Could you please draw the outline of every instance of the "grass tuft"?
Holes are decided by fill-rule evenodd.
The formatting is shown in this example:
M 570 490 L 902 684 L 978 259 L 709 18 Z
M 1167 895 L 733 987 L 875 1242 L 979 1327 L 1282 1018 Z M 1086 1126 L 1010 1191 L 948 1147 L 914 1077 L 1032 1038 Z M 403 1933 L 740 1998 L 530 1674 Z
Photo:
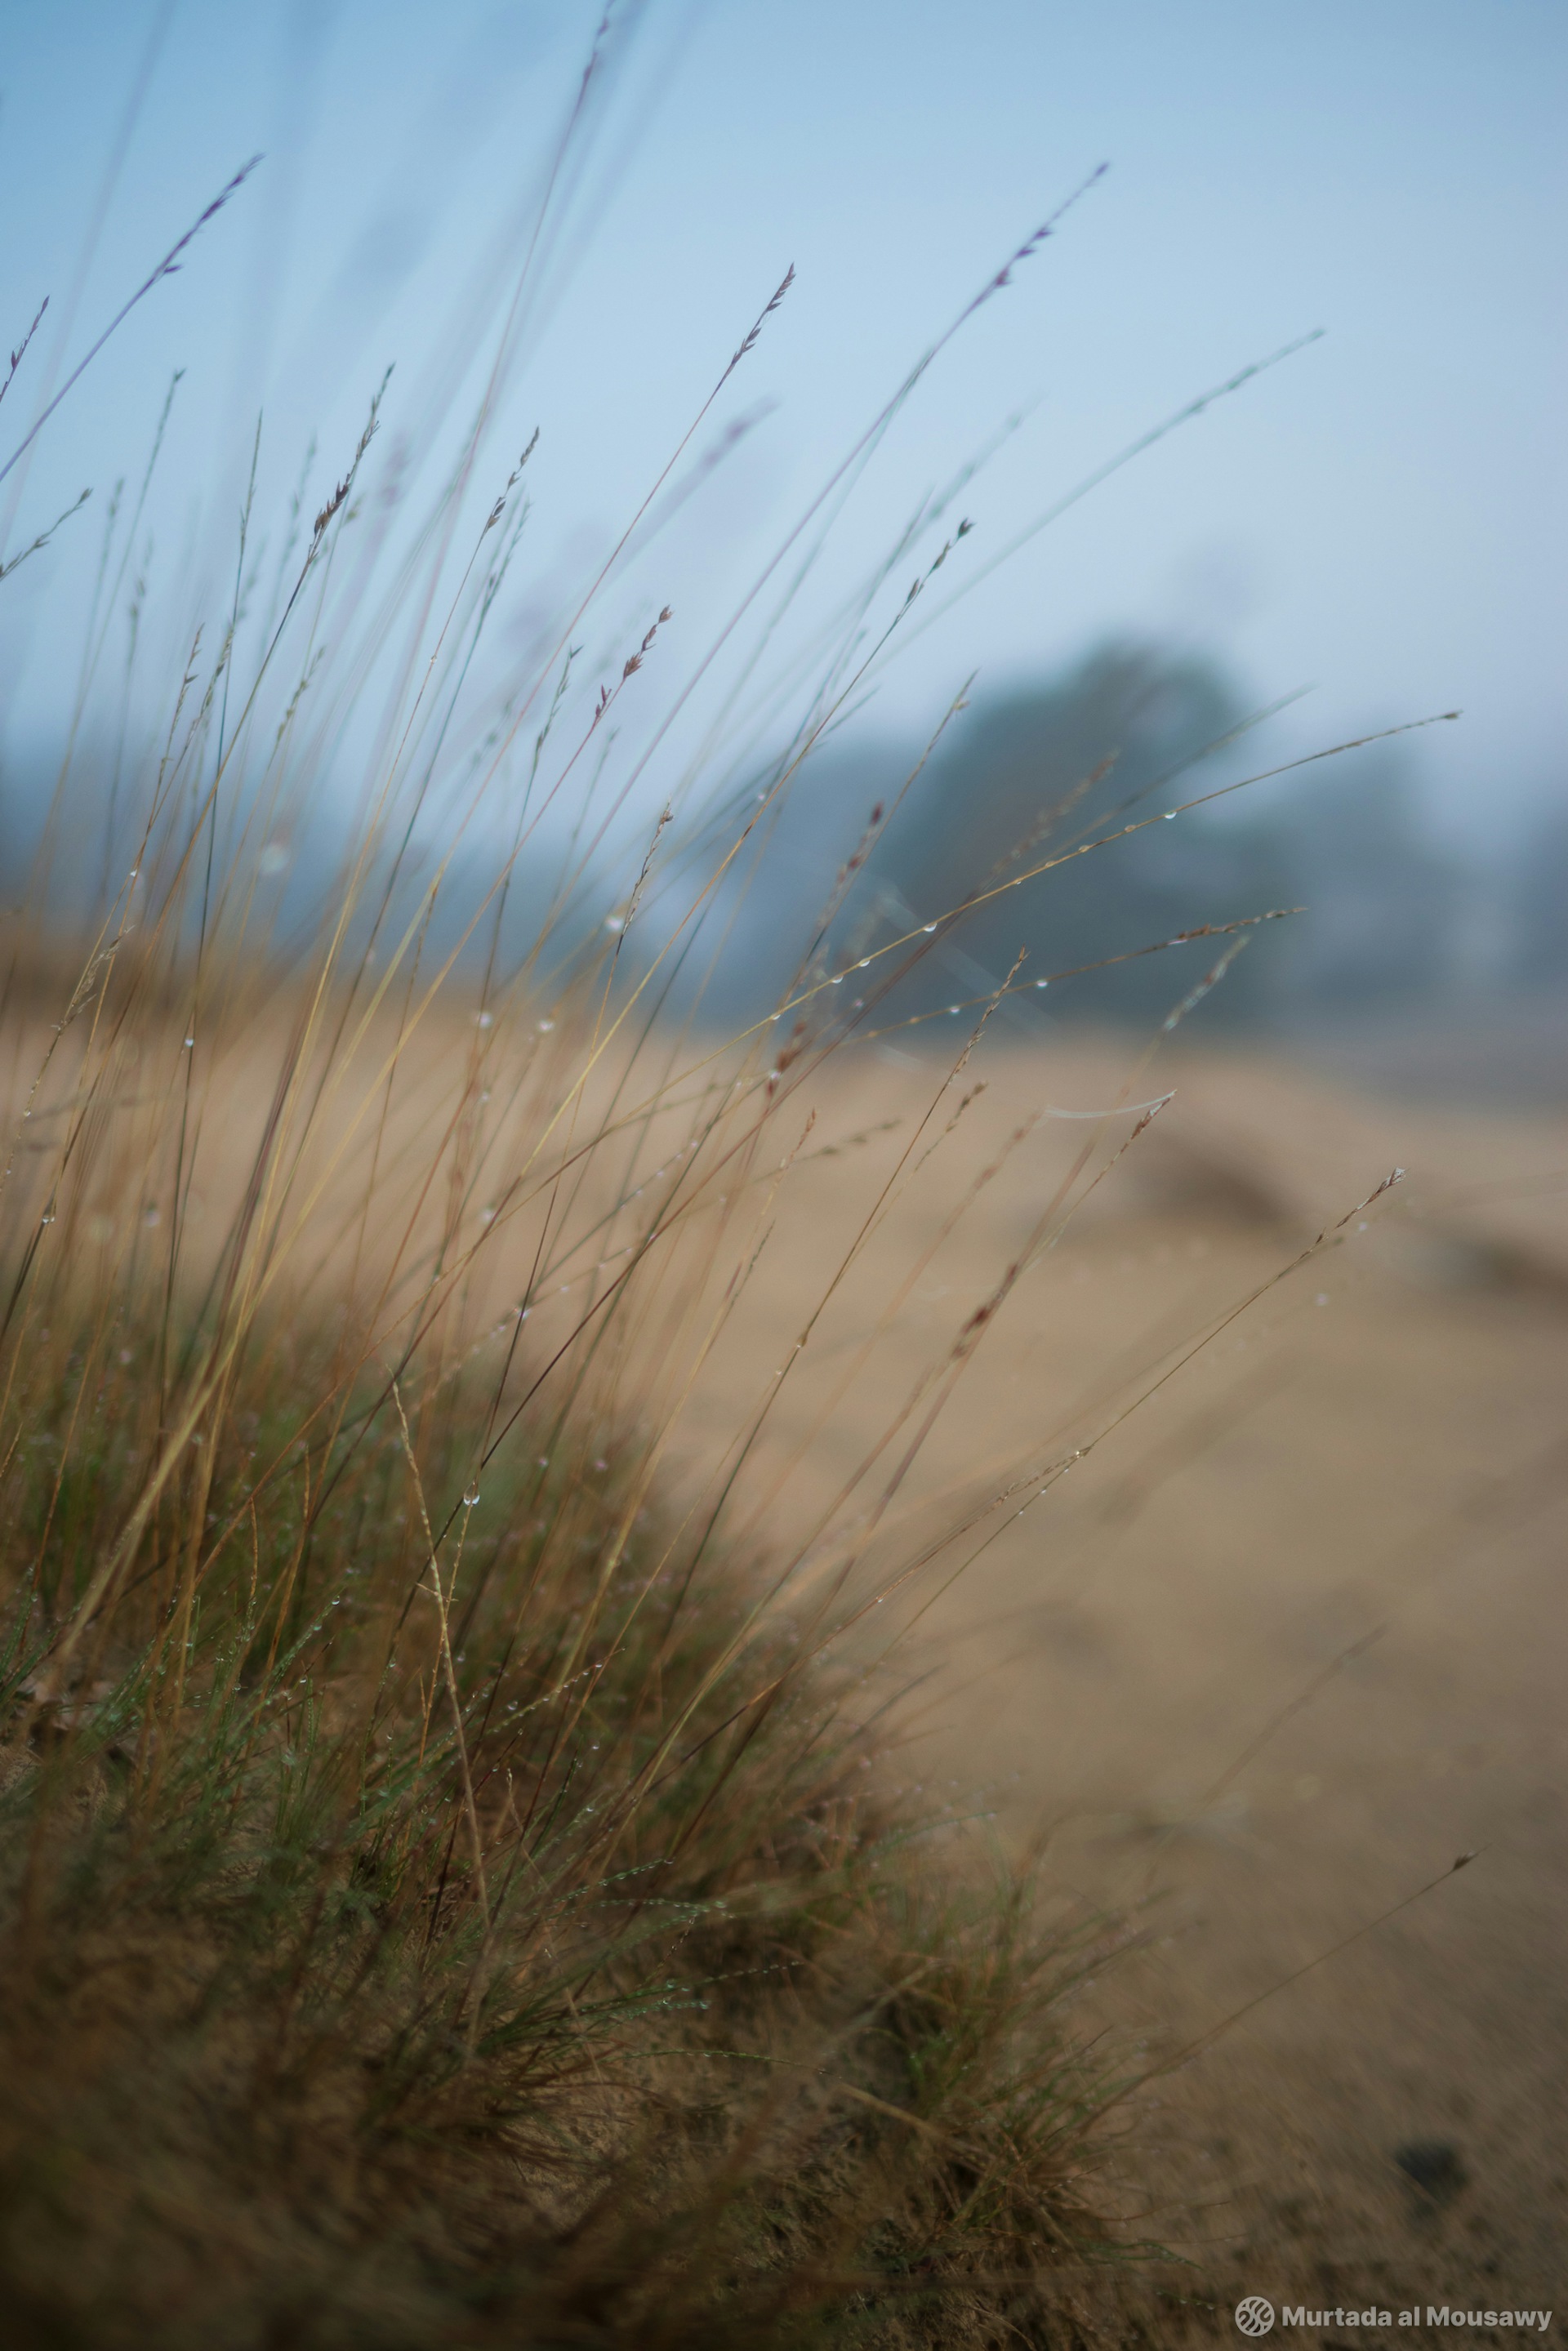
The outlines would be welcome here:
M 122 1570 L 119 1599 L 61 1658 L 83 1580 L 159 1445 L 152 1335 L 102 1364 L 92 1328 L 55 1325 L 27 1383 L 26 1429 L 6 1468 L 4 1565 L 10 1597 L 0 1871 L 7 1971 L 0 2156 L 0 2262 L 17 2342 L 767 2344 L 988 2340 L 985 2313 L 1101 2241 L 1083 2143 L 1103 2085 L 1063 2030 L 1074 1954 L 1035 1930 L 1026 1883 L 961 1887 L 932 1851 L 939 1832 L 890 1795 L 853 1714 L 865 1687 L 780 1635 L 745 1633 L 760 1567 L 698 1549 L 656 1502 L 638 1508 L 607 1589 L 629 1482 L 558 1429 L 548 1471 L 527 1447 L 465 1507 L 475 1383 L 451 1380 L 409 1420 L 399 1392 L 355 1398 L 334 1441 L 313 1447 L 302 1402 L 329 1384 L 342 1334 L 281 1338 L 163 1496 Z M 425 1524 L 455 1508 L 463 1536 L 434 1568 Z M 211 1546 L 193 1581 L 183 1540 L 198 1494 Z

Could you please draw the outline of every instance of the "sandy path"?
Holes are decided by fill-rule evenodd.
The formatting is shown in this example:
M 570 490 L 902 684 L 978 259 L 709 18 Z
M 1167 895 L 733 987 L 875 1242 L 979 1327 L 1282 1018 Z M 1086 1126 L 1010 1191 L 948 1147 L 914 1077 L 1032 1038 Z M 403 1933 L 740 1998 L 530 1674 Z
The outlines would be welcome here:
M 1177 1100 L 1006 1304 L 907 1479 L 904 1531 L 872 1552 L 885 1567 L 959 1495 L 1087 1442 L 1195 1334 L 1402 1164 L 1407 1178 L 1346 1245 L 1287 1277 L 997 1537 L 920 1619 L 913 1655 L 925 1668 L 912 1776 L 992 1805 L 1014 1838 L 1051 1823 L 1056 1878 L 1093 1902 L 1153 1902 L 1149 1947 L 1089 1996 L 1092 2012 L 1145 2022 L 1157 2049 L 1205 2030 L 1475 1848 L 1467 1871 L 1262 2007 L 1143 2103 L 1136 2179 L 1159 2202 L 1213 2181 L 1198 2215 L 1164 2210 L 1150 2228 L 1204 2253 L 1204 2286 L 1173 2274 L 1166 2325 L 1185 2296 L 1547 2302 L 1562 2288 L 1568 2068 L 1564 1494 L 1568 1488 L 1568 1123 L 1403 1111 L 1240 1057 L 1198 1056 L 1164 1071 Z M 1013 1151 L 863 1362 L 860 1340 L 910 1260 L 1032 1101 L 1076 1110 L 1114 1101 L 1125 1060 L 1091 1047 L 981 1066 L 991 1083 L 850 1278 L 779 1395 L 752 1486 L 774 1538 L 799 1538 L 1019 1246 L 1086 1127 L 1051 1118 Z M 713 1439 L 767 1381 L 930 1092 L 920 1068 L 883 1059 L 821 1087 L 814 1138 L 870 1133 L 865 1144 L 801 1167 L 703 1400 Z M 1435 2199 L 1412 2188 L 1393 2159 L 1411 2141 L 1451 2146 L 1464 2184 Z

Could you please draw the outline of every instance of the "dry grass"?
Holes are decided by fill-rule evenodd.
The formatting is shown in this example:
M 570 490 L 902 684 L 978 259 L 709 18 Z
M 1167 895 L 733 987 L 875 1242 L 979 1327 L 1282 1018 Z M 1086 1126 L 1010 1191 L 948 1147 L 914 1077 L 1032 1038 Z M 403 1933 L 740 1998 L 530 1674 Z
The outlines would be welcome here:
M 37 1019 L 47 977 L 32 968 L 18 1016 L 20 1076 L 7 1346 L 5 2256 L 16 2321 L 39 2341 L 601 2342 L 807 2341 L 852 2314 L 868 2340 L 965 2340 L 1104 2246 L 1086 2136 L 1105 2085 L 1060 2015 L 1094 1938 L 1041 1919 L 1028 1878 L 953 1853 L 954 1826 L 891 1793 L 872 1723 L 892 1692 L 843 1646 L 842 1562 L 743 1537 L 721 1510 L 727 1444 L 694 1491 L 681 1418 L 736 1311 L 780 1171 L 759 1161 L 779 1088 L 765 1071 L 664 1073 L 640 1101 L 635 1061 L 592 1071 L 601 998 L 591 979 L 541 1017 L 521 987 L 434 1038 L 376 1008 L 356 1030 L 355 985 L 326 992 L 172 947 L 166 962 L 94 952 L 62 1029 Z M 174 1009 L 184 983 L 206 987 L 200 1063 Z
M 1157 2211 L 1118 2148 L 1151 2067 L 1089 1995 L 1150 1893 L 998 1831 L 974 1783 L 1001 1767 L 1034 1591 L 1009 1593 L 998 1646 L 951 1593 L 966 1561 L 1006 1562 L 1071 1495 L 1102 1552 L 1217 1437 L 1162 1421 L 1179 1375 L 1258 1302 L 1281 1313 L 1385 1196 L 1384 1161 L 1328 1197 L 1298 1151 L 1239 1150 L 1170 1121 L 1152 1051 L 1068 1077 L 1090 1094 L 1059 1124 L 1062 1069 L 991 1049 L 997 991 L 911 1039 L 897 989 L 953 915 L 867 955 L 848 947 L 860 875 L 897 807 L 876 812 L 770 1018 L 726 1035 L 700 985 L 784 797 L 966 529 L 932 507 L 849 605 L 812 616 L 810 688 L 771 650 L 781 612 L 814 591 L 802 545 L 946 337 L 918 362 L 653 716 L 636 718 L 673 628 L 657 593 L 616 618 L 622 563 L 691 433 L 521 679 L 489 653 L 521 541 L 528 453 L 488 466 L 510 345 L 505 333 L 460 463 L 417 508 L 420 452 L 378 468 L 381 395 L 314 517 L 301 494 L 264 579 L 254 476 L 231 599 L 206 614 L 161 695 L 127 668 L 114 727 L 92 734 L 96 638 L 33 872 L 4 939 L 7 1134 L 0 1260 L 0 2294 L 17 2345 L 768 2346 L 1144 2340 L 1214 2316 L 1107 2284 L 1208 2185 L 1187 2162 Z M 1234 1243 L 1211 1295 L 1071 1314 L 1049 1285 L 1129 1177 L 1152 1180 L 1171 1263 L 1202 1226 Z M 1049 1621 L 1052 1779 L 1034 1813 L 1089 1813 L 1083 1788 L 1150 1698 L 1073 1668 L 1071 1610 Z M 940 1772 L 904 1785 L 931 1634 L 953 1662 L 990 1640 Z M 1040 812 L 993 895 L 1088 852 L 1071 802 Z M 1249 922 L 1172 979 L 1170 1029 L 1218 978 Z M 1206 1812 L 1139 1798 L 1123 1819 L 1162 1849 Z M 709 674 L 721 686 L 702 757 L 681 768 L 677 721 Z M 696 406 L 695 432 L 786 294 L 788 277 Z M 1155 1454 L 1127 1467 L 1119 1434 L 1153 1405 Z M 1040 231 L 955 322 L 1000 292 Z
M 192 859 L 166 849 L 174 881 L 131 955 L 100 941 L 51 1022 L 47 964 L 19 958 L 5 1399 L 6 2113 L 3 2255 L 19 2341 L 804 2343 L 850 2324 L 869 2341 L 977 2340 L 1110 2246 L 1088 2136 L 1108 2085 L 1061 2014 L 1096 1937 L 1040 1913 L 1029 1876 L 954 1852 L 955 1825 L 892 1793 L 873 1724 L 894 1690 L 842 1639 L 865 1597 L 821 1548 L 746 1537 L 733 1511 L 734 1430 L 694 1481 L 688 1409 L 738 1311 L 786 1172 L 768 1139 L 787 1095 L 754 1058 L 650 1043 L 605 1056 L 604 977 L 591 972 L 539 1007 L 525 975 L 476 998 L 455 977 L 435 1008 L 375 1002 L 371 965 L 280 973 L 183 935 L 177 909 Z
M 1023 2325 L 1110 2246 L 1091 2140 L 1111 2061 L 1076 2046 L 1062 2005 L 1107 1932 L 1040 1908 L 1032 1880 L 894 1789 L 879 1728 L 895 1687 L 846 1637 L 868 1604 L 857 1549 L 743 1529 L 730 1498 L 773 1399 L 742 1395 L 717 1447 L 694 1441 L 693 1406 L 747 1298 L 781 1192 L 813 1153 L 799 1086 L 852 1036 L 823 930 L 778 1018 L 727 1042 L 680 1022 L 667 986 L 758 829 L 863 673 L 852 611 L 784 753 L 637 845 L 613 920 L 599 920 L 608 795 L 627 799 L 658 746 L 617 751 L 622 704 L 663 656 L 667 608 L 580 682 L 572 664 L 612 562 L 524 684 L 485 670 L 485 632 L 519 543 L 524 456 L 480 496 L 492 382 L 461 466 L 407 523 L 408 455 L 375 474 L 380 401 L 310 528 L 299 498 L 267 592 L 253 475 L 231 599 L 186 640 L 183 671 L 150 711 L 128 663 L 111 766 L 89 750 L 96 606 L 64 766 L 5 954 L 8 1123 L 0 1321 L 0 1572 L 5 2116 L 0 2121 L 0 2266 L 10 2340 L 37 2345 L 966 2343 Z M 278 841 L 295 844 L 297 887 L 278 894 Z M 722 391 L 789 280 L 718 376 Z

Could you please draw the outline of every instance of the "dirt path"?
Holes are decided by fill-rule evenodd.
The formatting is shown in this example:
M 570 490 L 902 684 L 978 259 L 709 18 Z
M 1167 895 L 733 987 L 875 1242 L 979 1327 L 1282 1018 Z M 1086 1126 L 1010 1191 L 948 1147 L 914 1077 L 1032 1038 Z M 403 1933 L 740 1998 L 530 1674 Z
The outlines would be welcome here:
M 1568 1605 L 1562 1571 L 1568 1470 L 1568 1122 L 1403 1112 L 1240 1058 L 1197 1057 L 1162 1073 L 1177 1098 L 1005 1303 L 898 1492 L 898 1533 L 862 1531 L 870 1564 L 885 1569 L 954 1503 L 1087 1446 L 1070 1475 L 1023 1489 L 960 1577 L 919 1615 L 913 1777 L 966 1801 L 977 1789 L 1014 1840 L 1050 1824 L 1056 1880 L 1092 1903 L 1139 1904 L 1149 1943 L 1089 1995 L 1086 2012 L 1145 2028 L 1155 2054 L 1205 2032 L 1475 1850 L 1468 1869 L 1244 2017 L 1199 2060 L 1143 2095 L 1127 2193 L 1153 2198 L 1149 2228 L 1201 2262 L 1162 2277 L 1167 2325 L 1251 2290 L 1279 2300 L 1552 2304 L 1561 2292 L 1568 2140 L 1568 1886 L 1563 1872 Z M 926 1399 L 847 1500 L 836 1490 L 1023 1245 L 1092 1123 L 1051 1116 L 1008 1150 L 1029 1105 L 1079 1111 L 1113 1103 L 1128 1072 L 1110 1048 L 983 1068 L 991 1083 L 851 1270 L 779 1394 L 750 1487 L 760 1524 L 793 1541 L 836 1504 L 839 1527 L 864 1519 Z M 925 1070 L 883 1059 L 822 1090 L 812 1142 L 868 1138 L 800 1168 L 703 1401 L 711 1434 L 787 1360 L 796 1328 L 908 1140 L 931 1090 Z M 1202 1332 L 1399 1165 L 1406 1179 L 1336 1247 L 1273 1286 L 1108 1436 L 1100 1434 Z M 864 1337 L 955 1200 L 999 1162 L 872 1345 Z

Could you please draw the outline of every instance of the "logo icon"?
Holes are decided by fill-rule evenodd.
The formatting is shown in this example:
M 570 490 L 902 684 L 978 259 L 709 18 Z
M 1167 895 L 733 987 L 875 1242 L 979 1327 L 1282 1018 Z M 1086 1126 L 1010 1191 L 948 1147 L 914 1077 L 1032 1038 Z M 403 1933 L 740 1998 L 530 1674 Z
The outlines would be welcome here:
M 1235 2325 L 1242 2335 L 1250 2338 L 1258 2338 L 1267 2335 L 1274 2327 L 1276 2314 L 1272 2304 L 1263 2296 L 1249 2295 L 1237 2304 L 1234 2314 Z

